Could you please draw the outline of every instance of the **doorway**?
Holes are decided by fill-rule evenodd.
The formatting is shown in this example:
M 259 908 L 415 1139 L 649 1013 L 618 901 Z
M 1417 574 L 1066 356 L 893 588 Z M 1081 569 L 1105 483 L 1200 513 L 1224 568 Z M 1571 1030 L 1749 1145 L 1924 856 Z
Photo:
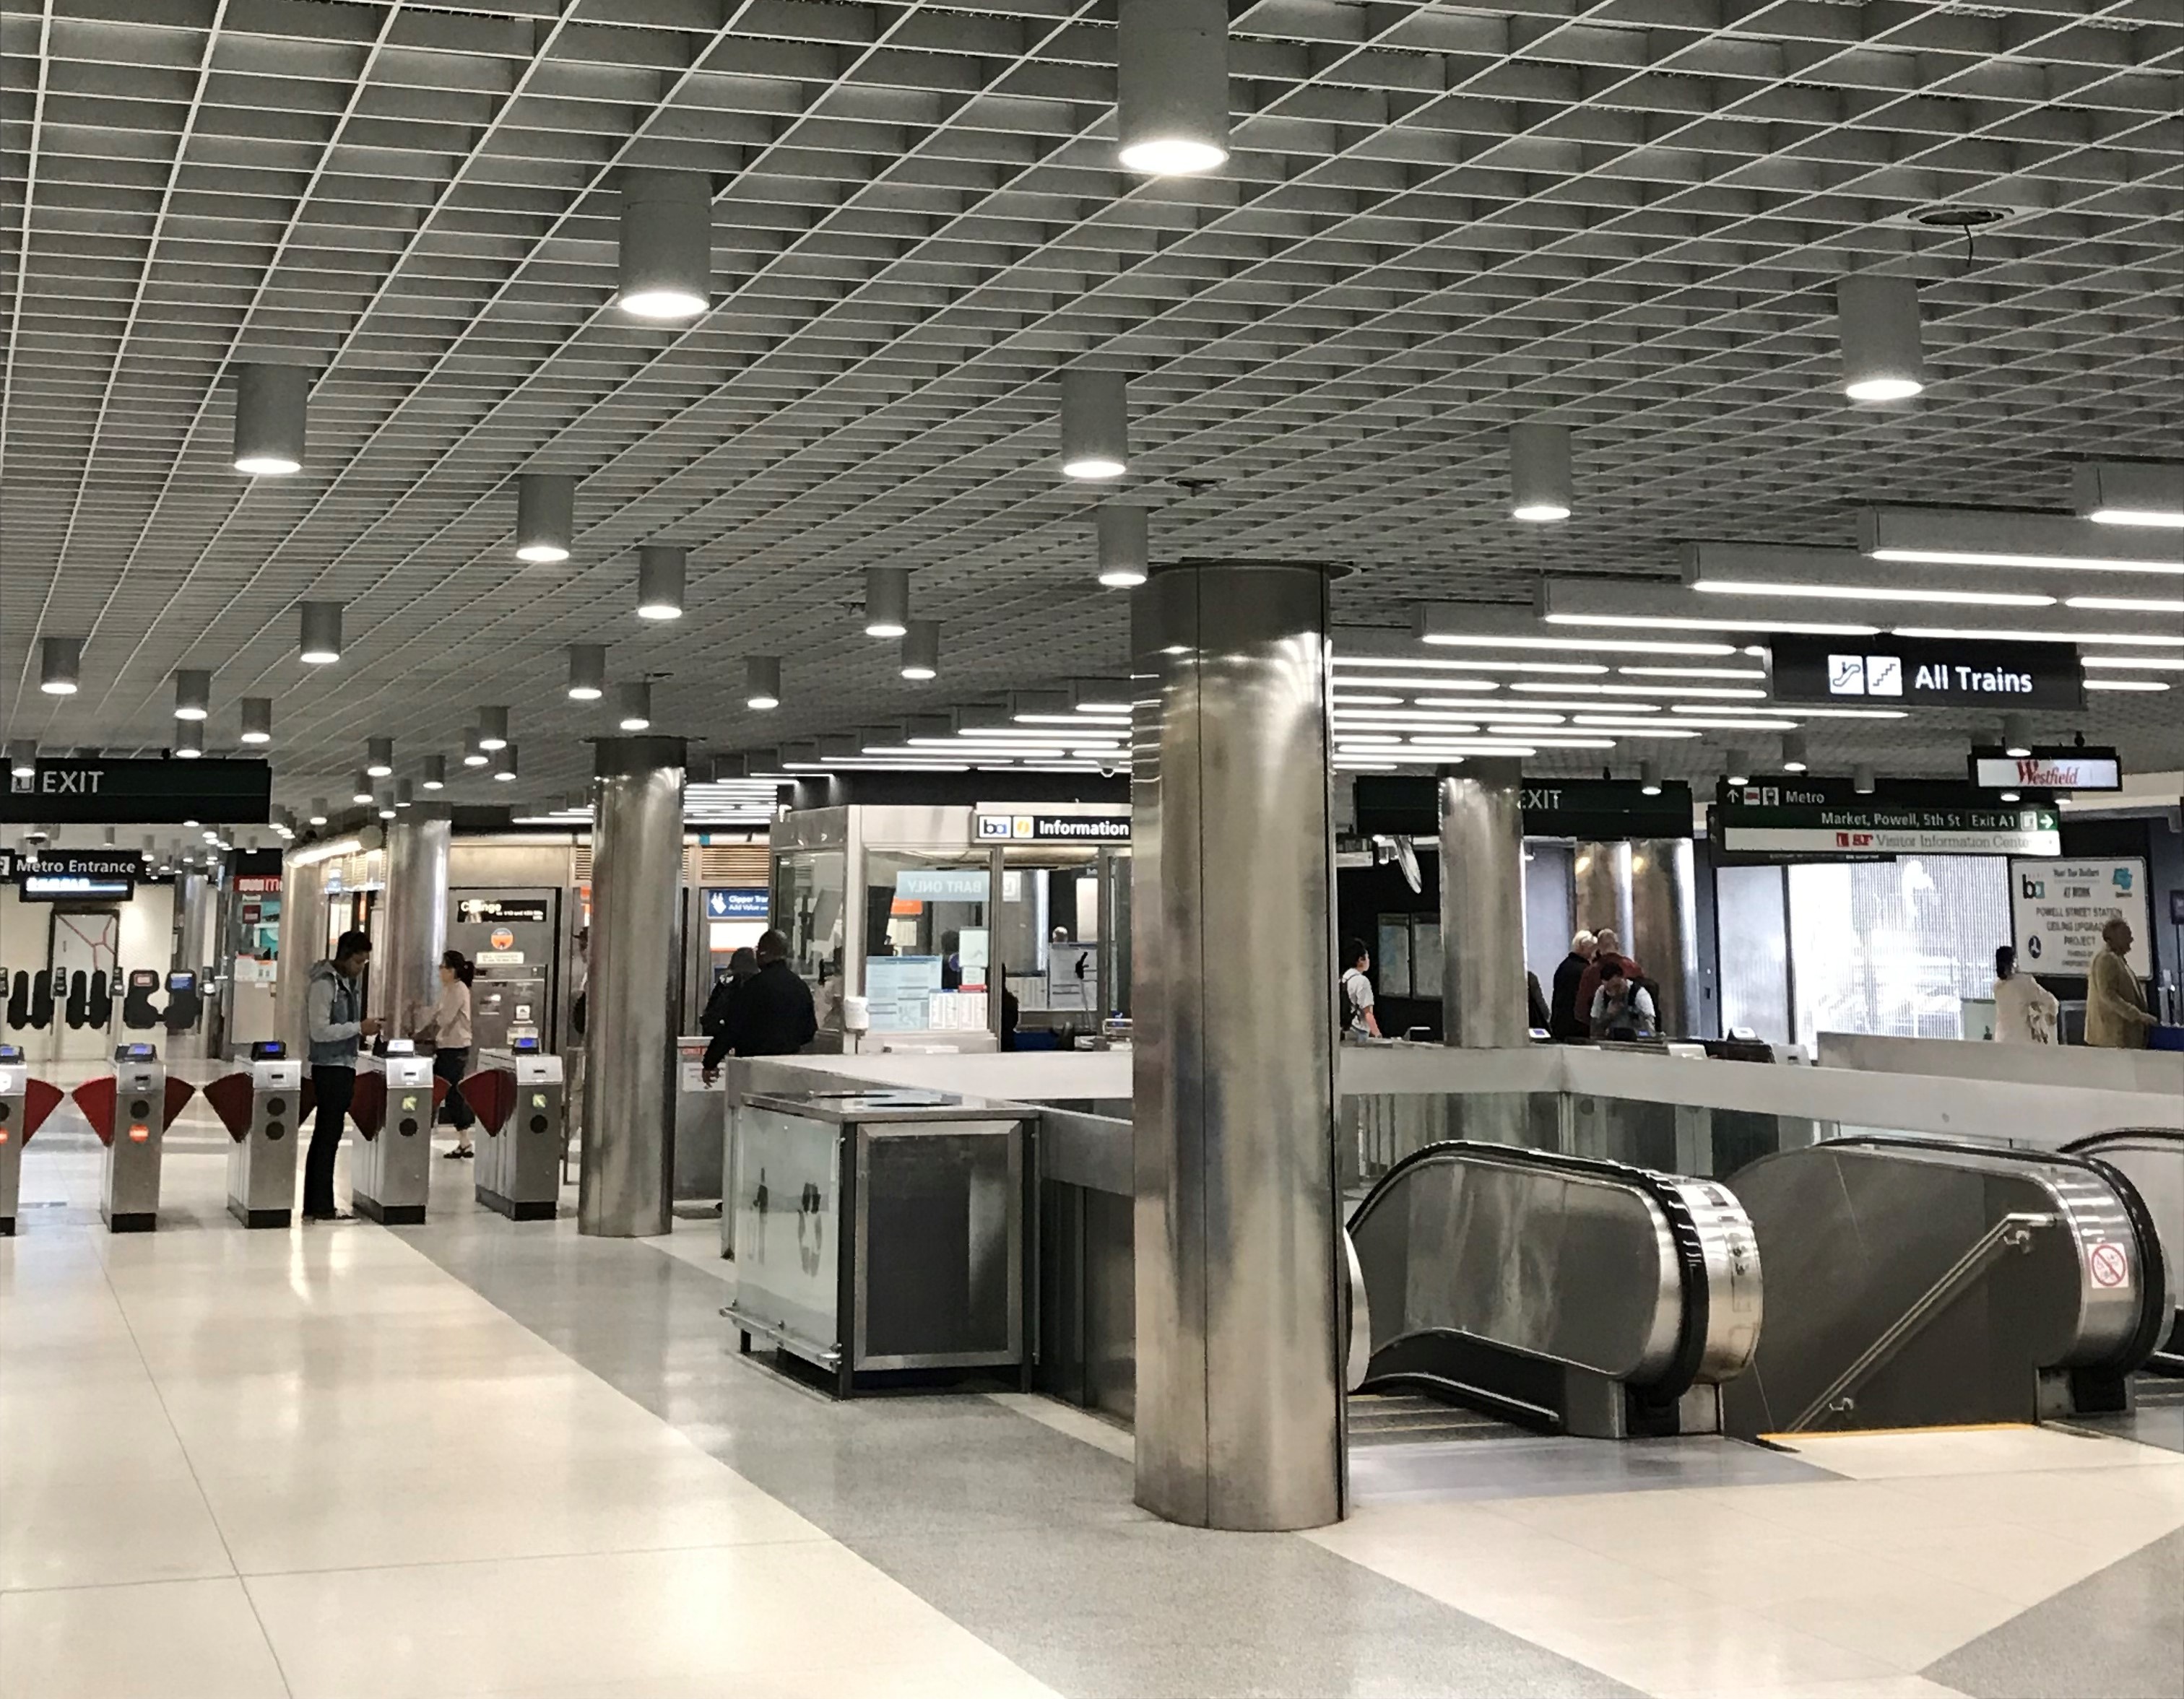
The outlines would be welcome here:
M 111 1053 L 114 1022 L 121 998 L 118 964 L 121 916 L 114 908 L 56 908 L 49 920 L 48 969 L 53 976 L 55 1013 L 51 1055 L 55 1061 L 104 1061 Z

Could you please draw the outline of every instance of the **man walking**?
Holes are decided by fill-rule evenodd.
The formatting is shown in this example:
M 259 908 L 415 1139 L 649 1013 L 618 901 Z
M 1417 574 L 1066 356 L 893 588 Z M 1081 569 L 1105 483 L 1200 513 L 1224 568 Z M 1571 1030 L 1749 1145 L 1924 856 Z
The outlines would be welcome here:
M 2102 945 L 2089 962 L 2083 1040 L 2090 1047 L 2145 1049 L 2150 1031 L 2158 1022 L 2147 1008 L 2138 980 L 2126 960 L 2135 938 L 2127 922 L 2120 917 L 2110 920 L 2102 930 Z
M 315 963 L 306 978 L 308 1050 L 316 1111 L 306 1160 L 302 1215 L 306 1222 L 350 1219 L 336 1209 L 333 1180 L 335 1167 L 354 1091 L 359 1043 L 377 1035 L 379 1022 L 363 1016 L 361 978 L 371 953 L 371 939 L 365 933 L 352 930 L 339 936 L 332 959 Z
M 722 1024 L 712 1038 L 704 1056 L 704 1078 L 710 1085 L 716 1078 L 720 1061 L 730 1053 L 744 1057 L 794 1055 L 811 1041 L 817 1029 L 811 989 L 788 963 L 788 940 L 779 930 L 768 929 L 755 942 L 758 972 L 745 981 L 724 1012 Z

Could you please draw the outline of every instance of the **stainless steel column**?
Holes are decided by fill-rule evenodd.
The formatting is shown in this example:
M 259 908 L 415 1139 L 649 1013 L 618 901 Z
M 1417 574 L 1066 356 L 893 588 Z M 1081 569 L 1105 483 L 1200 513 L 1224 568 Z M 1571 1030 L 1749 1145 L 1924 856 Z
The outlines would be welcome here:
M 1524 927 L 1522 783 L 1520 765 L 1514 759 L 1473 757 L 1460 766 L 1443 769 L 1438 777 L 1444 1043 L 1451 1048 L 1518 1047 L 1528 1043 L 1529 1022 Z
M 326 914 L 325 888 L 326 860 L 315 857 L 302 861 L 292 855 L 283 860 L 276 992 L 276 1037 L 288 1044 L 290 1056 L 306 1056 L 305 981 L 311 966 L 324 955 Z
M 1173 1522 L 1241 1531 L 1304 1529 L 1340 1519 L 1346 1493 L 1337 1213 L 1327 574 L 1317 567 L 1214 563 L 1159 570 L 1134 596 L 1133 927 L 1134 1046 L 1137 1502 Z
M 451 813 L 447 805 L 419 804 L 387 825 L 385 831 L 386 914 L 370 974 L 371 1011 L 385 1022 L 390 1036 L 407 1036 L 429 1016 L 438 995 L 437 966 L 445 946 L 451 842 Z
M 581 1233 L 612 1237 L 666 1234 L 671 1226 L 677 1024 L 682 959 L 682 872 L 686 745 L 680 738 L 641 736 L 599 739 L 595 747 L 593 853 L 578 1223 Z
M 1632 926 L 1625 941 L 1627 950 L 1658 987 L 1660 1005 L 1657 1011 L 1661 1032 L 1671 1035 L 1691 1035 L 1697 1013 L 1691 1005 L 1698 978 L 1692 843 L 1687 838 L 1637 839 L 1630 845 Z
M 1574 862 L 1575 923 L 1580 929 L 1596 933 L 1605 927 L 1615 930 L 1626 948 L 1630 945 L 1632 916 L 1630 843 L 1619 840 L 1605 842 L 1578 842 Z

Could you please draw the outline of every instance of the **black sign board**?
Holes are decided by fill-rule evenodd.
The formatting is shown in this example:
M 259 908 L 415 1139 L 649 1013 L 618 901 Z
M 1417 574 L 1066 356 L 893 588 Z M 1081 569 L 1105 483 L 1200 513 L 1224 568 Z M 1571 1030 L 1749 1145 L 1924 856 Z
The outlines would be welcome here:
M 2029 754 L 2013 756 L 1999 747 L 1975 747 L 1969 758 L 1968 769 L 1971 783 L 1981 789 L 2047 792 L 2114 792 L 2121 790 L 2121 770 L 2117 751 L 2112 747 L 2030 746 Z
M 0 822 L 180 824 L 190 821 L 231 824 L 263 824 L 270 818 L 270 765 L 256 760 L 40 759 L 29 775 L 9 774 L 7 790 L 0 795 Z
M 1523 831 L 1529 837 L 1604 839 L 1690 837 L 1693 829 L 1692 799 L 1688 785 L 1680 781 L 1663 782 L 1658 794 L 1648 795 L 1638 780 L 1526 778 L 1522 784 Z M 1354 781 L 1356 828 L 1362 835 L 1434 837 L 1439 830 L 1436 780 L 1424 776 L 1358 775 Z
M 144 860 L 135 851 L 114 849 L 50 849 L 42 851 L 34 863 L 19 857 L 14 869 L 18 877 L 64 877 L 136 880 L 144 872 Z
M 456 900 L 458 920 L 469 924 L 502 923 L 544 923 L 550 918 L 549 904 L 545 898 L 488 898 L 465 897 Z
M 1779 634 L 1770 638 L 1773 697 L 1777 702 L 1884 708 L 1953 707 L 2075 710 L 2084 707 L 2083 672 L 2077 650 L 2069 644 L 1968 639 L 1917 639 L 1884 635 L 1826 638 Z
M 1864 794 L 1849 778 L 1786 775 L 1740 786 L 1720 783 L 1713 816 L 1719 846 L 1727 855 L 1769 858 L 1864 859 L 1905 854 L 2060 855 L 2059 815 L 2050 803 L 2006 805 L 1965 783 L 1895 782 Z
M 1034 805 L 1006 811 L 981 809 L 975 816 L 974 835 L 979 843 L 1084 844 L 1128 844 L 1131 833 L 1131 811 L 1126 808 L 1100 813 L 1040 813 Z

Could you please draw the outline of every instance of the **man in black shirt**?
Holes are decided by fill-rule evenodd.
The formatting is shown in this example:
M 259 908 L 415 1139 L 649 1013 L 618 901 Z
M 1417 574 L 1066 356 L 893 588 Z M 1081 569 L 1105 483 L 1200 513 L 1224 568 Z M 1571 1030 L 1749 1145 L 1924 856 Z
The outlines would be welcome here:
M 720 1061 L 730 1053 L 744 1057 L 794 1055 L 811 1041 L 817 1029 L 811 990 L 788 965 L 787 939 L 778 930 L 768 929 L 755 945 L 759 970 L 738 987 L 724 1013 L 720 1028 L 712 1037 L 704 1056 L 704 1078 L 709 1084 L 716 1078 Z
M 1579 989 L 1588 969 L 1592 966 L 1596 942 L 1593 933 L 1580 930 L 1574 939 L 1568 953 L 1552 974 L 1549 1017 L 1546 1025 L 1552 1038 L 1563 1042 L 1584 1042 L 1590 1037 L 1589 1007 L 1579 1008 Z

